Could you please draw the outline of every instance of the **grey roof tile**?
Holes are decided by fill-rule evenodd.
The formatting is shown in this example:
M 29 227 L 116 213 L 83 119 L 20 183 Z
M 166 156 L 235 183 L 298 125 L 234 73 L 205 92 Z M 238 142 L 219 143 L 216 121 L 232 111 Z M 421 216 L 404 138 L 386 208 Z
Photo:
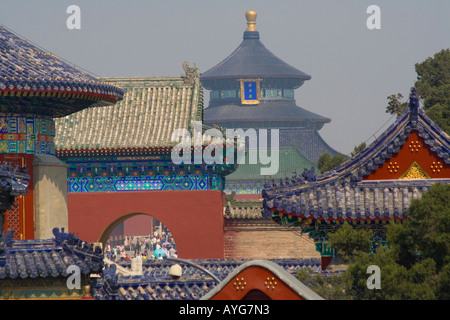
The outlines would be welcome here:
M 65 117 L 55 120 L 55 145 L 57 150 L 94 149 L 147 148 L 172 146 L 177 143 L 171 141 L 172 132 L 176 129 L 186 129 L 191 132 L 195 121 L 202 121 L 202 89 L 198 79 L 186 85 L 184 77 L 160 77 L 156 78 L 112 78 L 107 80 L 125 89 L 124 99 L 112 107 L 104 108 L 89 108 Z

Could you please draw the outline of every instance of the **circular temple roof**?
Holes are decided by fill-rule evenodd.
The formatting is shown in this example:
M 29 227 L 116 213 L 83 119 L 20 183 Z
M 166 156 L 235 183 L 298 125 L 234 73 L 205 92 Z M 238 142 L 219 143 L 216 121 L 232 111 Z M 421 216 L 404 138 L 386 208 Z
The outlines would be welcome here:
M 243 40 L 239 46 L 225 59 L 220 63 L 202 74 L 201 77 L 202 84 L 209 90 L 214 80 L 249 78 L 289 78 L 296 80 L 297 86 L 301 85 L 303 81 L 311 79 L 311 76 L 291 66 L 283 61 L 266 48 L 260 40 L 259 32 L 255 28 L 256 12 L 247 10 L 246 15 L 248 27 L 243 35 Z
M 113 84 L 105 82 L 87 73 L 32 44 L 0 25 L 0 104 L 1 112 L 40 114 L 55 117 L 61 117 L 81 110 L 87 107 L 103 105 L 112 105 L 123 98 L 124 91 Z

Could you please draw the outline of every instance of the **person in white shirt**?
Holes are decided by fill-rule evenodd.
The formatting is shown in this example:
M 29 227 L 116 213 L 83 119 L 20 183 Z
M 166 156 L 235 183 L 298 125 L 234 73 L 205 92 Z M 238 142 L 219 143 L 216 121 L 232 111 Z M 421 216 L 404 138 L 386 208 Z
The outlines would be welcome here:
M 168 256 L 170 257 L 177 258 L 176 250 L 172 247 L 169 249 Z

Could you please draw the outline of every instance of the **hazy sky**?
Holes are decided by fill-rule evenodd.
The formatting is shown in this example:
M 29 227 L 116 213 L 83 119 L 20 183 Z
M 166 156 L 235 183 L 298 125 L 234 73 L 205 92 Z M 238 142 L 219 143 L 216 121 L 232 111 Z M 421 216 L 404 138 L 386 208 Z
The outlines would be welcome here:
M 194 63 L 204 72 L 221 62 L 241 43 L 246 24 L 245 11 L 254 9 L 258 14 L 256 26 L 263 43 L 269 50 L 289 64 L 313 77 L 294 93 L 298 105 L 332 120 L 320 132 L 325 141 L 337 151 L 348 153 L 361 142 L 381 133 L 393 119 L 385 111 L 388 96 L 399 92 L 407 96 L 416 79 L 414 65 L 441 50 L 450 47 L 450 0 L 253 0 L 84 0 L 0 0 L 0 23 L 50 52 L 83 68 L 98 76 L 110 77 L 127 76 L 178 76 L 184 73 L 182 66 L 183 61 Z M 81 12 L 81 30 L 69 30 L 65 24 L 70 15 L 66 11 L 69 5 L 79 5 Z M 372 14 L 366 12 L 369 5 L 377 5 L 381 10 L 381 30 L 369 30 L 365 23 Z

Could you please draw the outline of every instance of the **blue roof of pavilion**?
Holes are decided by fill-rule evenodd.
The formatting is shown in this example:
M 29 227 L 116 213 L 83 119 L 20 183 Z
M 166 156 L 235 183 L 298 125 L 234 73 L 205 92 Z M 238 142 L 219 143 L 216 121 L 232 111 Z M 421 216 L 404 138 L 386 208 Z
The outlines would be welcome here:
M 263 216 L 270 217 L 289 216 L 300 217 L 308 219 L 337 219 L 356 220 L 401 219 L 406 218 L 406 211 L 412 199 L 418 198 L 435 183 L 450 183 L 450 179 L 423 179 L 405 180 L 401 179 L 385 180 L 362 180 L 398 152 L 413 130 L 417 130 L 418 134 L 430 148 L 446 165 L 450 164 L 450 137 L 431 120 L 419 106 L 419 101 L 416 90 L 412 88 L 409 107 L 404 112 L 385 132 L 361 152 L 334 169 L 325 173 L 316 176 L 312 170 L 299 177 L 294 177 L 277 182 L 267 183 L 262 193 L 264 199 L 263 204 Z
M 305 80 L 311 79 L 311 76 L 291 66 L 279 58 L 266 48 L 260 40 L 260 33 L 255 29 L 256 17 L 257 15 L 255 11 L 246 11 L 247 27 L 243 35 L 243 40 L 239 46 L 226 58 L 220 63 L 201 75 L 202 84 L 208 89 L 228 89 L 223 86 L 229 86 L 233 84 L 224 80 L 253 79 L 258 78 L 263 79 L 273 79 L 280 87 L 287 88 L 297 88 L 301 86 Z M 272 86 L 276 83 L 269 81 L 267 85 Z M 264 87 L 265 82 L 261 83 Z
M 243 41 L 227 58 L 212 68 L 201 74 L 200 79 L 205 88 L 211 90 L 233 90 L 239 87 L 239 79 L 262 79 L 261 87 L 271 88 L 296 89 L 302 85 L 306 80 L 310 80 L 311 76 L 293 67 L 282 60 L 265 47 L 261 41 L 259 31 L 247 28 L 243 35 Z M 228 123 L 243 123 L 248 126 L 250 122 L 272 121 L 271 127 L 275 127 L 279 125 L 284 126 L 288 123 L 301 126 L 306 125 L 302 122 L 315 123 L 317 131 L 321 128 L 323 124 L 330 122 L 331 120 L 296 105 L 295 99 L 282 99 L 262 98 L 258 104 L 241 107 L 240 98 L 229 99 L 211 99 L 209 107 L 204 110 L 205 123 L 216 124 L 226 127 Z
M 310 80 L 311 76 L 291 66 L 279 58 L 266 48 L 260 40 L 260 36 L 258 31 L 245 31 L 241 44 L 225 59 L 221 63 L 201 74 L 201 81 L 217 79 L 234 78 L 294 78 L 304 80 Z
M 72 113 L 94 105 L 112 105 L 123 98 L 124 91 L 113 84 L 107 83 L 50 53 L 46 52 L 42 49 L 17 35 L 0 24 L 0 91 L 1 95 L 0 106 L 9 105 L 12 113 L 18 105 L 17 99 L 21 99 L 20 104 L 29 107 L 26 112 L 30 113 L 34 111 L 57 117 Z M 39 100 L 40 109 L 33 105 Z M 33 106 L 37 109 L 32 110 Z

